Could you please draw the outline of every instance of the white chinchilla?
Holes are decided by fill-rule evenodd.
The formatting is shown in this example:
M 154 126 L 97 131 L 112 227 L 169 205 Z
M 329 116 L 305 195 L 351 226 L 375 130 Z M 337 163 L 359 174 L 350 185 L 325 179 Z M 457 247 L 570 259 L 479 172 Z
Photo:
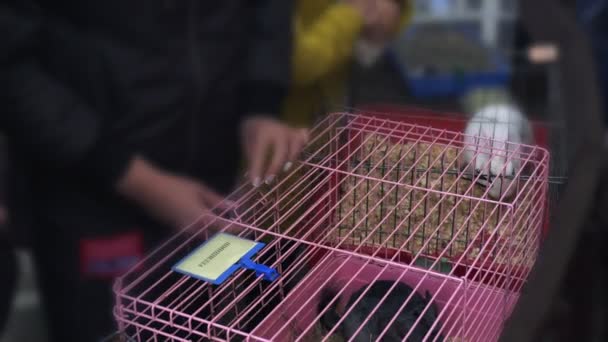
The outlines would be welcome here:
M 513 105 L 507 104 L 490 104 L 477 111 L 467 124 L 464 140 L 465 150 L 463 154 L 466 167 L 465 172 L 479 174 L 488 177 L 487 181 L 481 178 L 479 183 L 490 187 L 489 194 L 493 199 L 508 198 L 512 196 L 516 188 L 516 183 L 511 186 L 512 178 L 518 173 L 522 166 L 522 147 L 512 145 L 515 144 L 531 144 L 533 140 L 531 125 L 523 113 Z

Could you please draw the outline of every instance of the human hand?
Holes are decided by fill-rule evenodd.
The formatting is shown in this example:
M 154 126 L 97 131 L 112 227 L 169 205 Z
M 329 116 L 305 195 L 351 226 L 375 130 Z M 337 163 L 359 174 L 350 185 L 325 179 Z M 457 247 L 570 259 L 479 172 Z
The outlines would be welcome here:
M 179 229 L 186 227 L 195 222 L 205 213 L 209 213 L 211 208 L 218 206 L 225 209 L 230 207 L 230 203 L 224 200 L 224 198 L 205 185 L 193 179 L 169 173 L 159 169 L 140 158 L 136 158 L 132 162 L 126 174 L 118 183 L 118 192 L 138 204 L 152 216 L 173 227 Z
M 534 64 L 546 64 L 554 62 L 559 58 L 559 50 L 557 46 L 553 44 L 549 43 L 540 43 L 530 46 L 527 51 L 528 59 Z
M 255 187 L 261 186 L 262 180 L 270 185 L 279 172 L 288 170 L 303 148 L 308 141 L 308 130 L 292 128 L 274 119 L 261 116 L 257 116 L 248 119 L 243 122 L 241 128 L 243 148 L 247 157 L 249 164 L 249 179 Z M 270 162 L 267 164 L 267 157 L 270 152 Z

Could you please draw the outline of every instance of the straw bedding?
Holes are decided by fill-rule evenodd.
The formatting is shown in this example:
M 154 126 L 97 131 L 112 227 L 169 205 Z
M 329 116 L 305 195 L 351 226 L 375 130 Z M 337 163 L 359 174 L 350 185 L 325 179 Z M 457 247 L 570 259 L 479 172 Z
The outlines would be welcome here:
M 519 253 L 512 257 L 512 249 L 529 236 L 531 230 L 527 221 L 523 220 L 513 227 L 509 223 L 507 206 L 480 200 L 484 197 L 485 187 L 458 176 L 460 165 L 458 148 L 443 145 L 383 143 L 383 137 L 372 136 L 362 145 L 359 155 L 366 158 L 356 158 L 351 162 L 348 170 L 356 175 L 344 176 L 341 183 L 338 209 L 334 216 L 335 233 L 333 239 L 346 245 L 359 245 L 394 248 L 416 255 L 421 254 L 432 257 L 455 258 L 465 256 L 463 262 L 472 261 L 479 255 L 482 248 L 489 238 L 502 241 L 489 257 L 499 263 L 506 264 L 507 254 L 513 264 L 519 264 L 521 260 Z M 528 210 L 517 209 L 515 214 L 520 215 L 532 209 L 528 200 L 517 205 Z M 459 197 L 450 194 L 470 195 L 473 199 Z M 450 193 L 443 194 L 432 190 Z M 520 190 L 524 185 L 521 180 Z M 445 170 L 450 172 L 442 175 Z

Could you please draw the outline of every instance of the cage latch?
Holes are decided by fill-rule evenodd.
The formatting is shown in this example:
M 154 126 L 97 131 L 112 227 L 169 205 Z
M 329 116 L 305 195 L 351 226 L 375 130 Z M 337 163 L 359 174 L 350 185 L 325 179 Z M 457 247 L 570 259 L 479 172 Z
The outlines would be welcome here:
M 257 277 L 262 276 L 265 281 L 273 281 L 277 279 L 279 275 L 277 271 L 270 267 L 260 264 L 255 263 L 250 259 L 246 258 L 242 258 L 239 262 L 240 266 L 246 269 L 255 271 Z

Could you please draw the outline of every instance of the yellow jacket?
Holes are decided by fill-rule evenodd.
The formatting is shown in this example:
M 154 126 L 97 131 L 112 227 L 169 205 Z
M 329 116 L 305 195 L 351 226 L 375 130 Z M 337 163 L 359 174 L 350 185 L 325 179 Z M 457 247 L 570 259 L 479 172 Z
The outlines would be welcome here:
M 331 0 L 298 0 L 294 20 L 294 46 L 292 62 L 292 86 L 283 108 L 283 119 L 291 124 L 301 126 L 311 126 L 316 116 L 324 111 L 337 109 L 344 106 L 345 88 L 354 46 L 363 26 L 362 18 L 358 11 L 349 5 Z M 408 25 L 412 12 L 411 1 L 404 0 L 402 26 Z

